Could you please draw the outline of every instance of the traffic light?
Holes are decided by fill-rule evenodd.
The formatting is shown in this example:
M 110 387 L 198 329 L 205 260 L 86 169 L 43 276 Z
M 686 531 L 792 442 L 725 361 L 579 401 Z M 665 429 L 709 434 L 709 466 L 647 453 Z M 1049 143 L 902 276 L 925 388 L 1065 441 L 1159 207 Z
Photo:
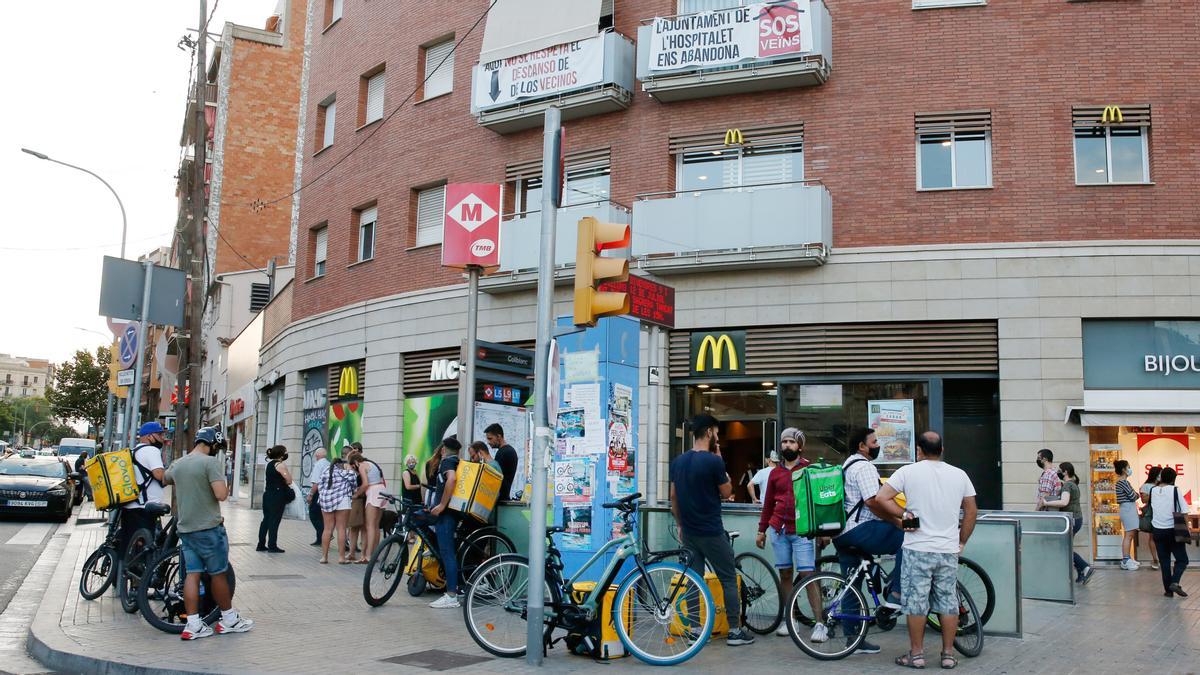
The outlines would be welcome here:
M 574 310 L 574 325 L 579 326 L 595 326 L 598 318 L 626 314 L 630 311 L 629 293 L 598 291 L 597 287 L 604 281 L 628 281 L 628 258 L 601 257 L 600 252 L 605 250 L 630 248 L 630 228 L 628 224 L 603 223 L 592 217 L 583 217 L 578 223 L 577 251 L 575 273 Z

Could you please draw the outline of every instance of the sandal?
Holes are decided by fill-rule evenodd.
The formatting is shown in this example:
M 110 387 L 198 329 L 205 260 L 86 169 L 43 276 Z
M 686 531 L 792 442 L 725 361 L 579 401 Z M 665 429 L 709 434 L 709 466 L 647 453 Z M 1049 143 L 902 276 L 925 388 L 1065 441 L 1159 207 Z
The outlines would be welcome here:
M 338 561 L 338 565 L 343 565 L 352 564 L 352 560 L 350 560 L 343 559 Z
M 355 559 L 354 564 L 366 564 L 368 563 L 368 559 L 364 558 L 360 558 L 356 560 Z
M 942 652 L 941 655 L 941 660 L 940 664 L 942 669 L 954 669 L 958 664 L 958 660 L 954 657 L 952 653 Z
M 916 653 L 906 652 L 905 654 L 896 658 L 895 661 L 896 665 L 914 669 L 923 669 L 926 667 L 925 658 L 923 652 Z
M 327 558 L 323 558 L 319 560 L 320 565 L 321 564 L 328 564 L 328 562 L 329 562 Z

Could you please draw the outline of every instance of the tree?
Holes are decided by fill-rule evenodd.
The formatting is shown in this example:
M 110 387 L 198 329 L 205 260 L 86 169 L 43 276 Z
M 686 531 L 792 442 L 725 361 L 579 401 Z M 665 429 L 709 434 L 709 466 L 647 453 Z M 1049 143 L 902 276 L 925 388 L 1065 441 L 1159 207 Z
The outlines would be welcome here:
M 47 398 L 56 416 L 63 420 L 76 419 L 83 420 L 95 428 L 101 427 L 105 419 L 108 388 L 109 367 L 111 356 L 109 347 L 102 346 L 97 348 L 95 355 L 85 350 L 78 350 L 72 359 L 57 367 L 53 385 L 47 389 Z
M 79 432 L 71 426 L 59 424 L 52 427 L 41 434 L 43 440 L 51 445 L 58 445 L 63 438 L 72 438 L 79 437 Z
M 35 432 L 33 436 L 36 437 L 38 431 L 35 427 L 39 425 L 45 426 L 51 418 L 52 408 L 46 399 L 38 397 L 20 397 L 7 402 L 8 413 L 11 417 L 4 419 L 7 425 L 1 428 L 11 431 L 18 444 L 29 442 L 30 439 L 23 435 L 31 430 Z M 4 413 L 0 413 L 0 417 L 6 417 Z

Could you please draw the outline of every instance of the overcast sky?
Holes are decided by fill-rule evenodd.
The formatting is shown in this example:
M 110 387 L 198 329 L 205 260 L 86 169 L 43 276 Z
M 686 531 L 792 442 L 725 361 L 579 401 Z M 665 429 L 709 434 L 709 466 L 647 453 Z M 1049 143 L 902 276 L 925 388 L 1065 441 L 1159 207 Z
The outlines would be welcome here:
M 127 259 L 168 244 L 177 213 L 174 178 L 180 157 L 179 143 L 186 103 L 191 52 L 176 48 L 183 34 L 198 26 L 199 0 L 125 0 L 119 3 L 90 0 L 41 0 L 33 2 L 5 2 L 6 29 L 0 43 L 3 80 L 9 100 L 0 123 L 0 324 L 0 353 L 64 361 L 78 349 L 107 344 L 108 325 L 97 315 L 102 257 L 120 255 L 121 213 L 111 193 L 92 176 L 21 153 L 23 146 L 103 175 L 121 197 L 128 216 Z M 225 21 L 262 27 L 278 0 L 221 0 L 209 32 L 219 34 Z

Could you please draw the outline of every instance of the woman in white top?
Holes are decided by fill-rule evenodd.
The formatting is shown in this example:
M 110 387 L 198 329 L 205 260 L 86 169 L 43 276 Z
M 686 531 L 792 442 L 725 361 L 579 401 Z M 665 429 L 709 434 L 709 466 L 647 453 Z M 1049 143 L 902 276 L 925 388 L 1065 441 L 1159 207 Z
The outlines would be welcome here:
M 1152 509 L 1150 505 L 1150 491 L 1158 482 L 1161 474 L 1162 466 L 1152 466 L 1148 471 L 1146 480 L 1139 489 L 1139 503 L 1142 508 L 1139 519 L 1139 534 L 1135 539 L 1140 540 L 1140 534 L 1144 532 L 1147 536 L 1148 546 L 1152 556 L 1151 570 L 1159 570 L 1159 563 L 1157 549 L 1153 542 Z M 1135 549 L 1140 547 L 1139 541 L 1134 542 Z
M 1159 484 L 1150 489 L 1150 501 L 1152 509 L 1153 540 L 1157 548 L 1165 596 L 1170 597 L 1177 595 L 1184 598 L 1188 595 L 1181 587 L 1180 582 L 1184 571 L 1189 563 L 1184 543 L 1175 541 L 1174 521 L 1173 514 L 1177 512 L 1186 512 L 1186 505 L 1175 486 L 1176 472 L 1173 468 L 1167 467 L 1161 471 Z

